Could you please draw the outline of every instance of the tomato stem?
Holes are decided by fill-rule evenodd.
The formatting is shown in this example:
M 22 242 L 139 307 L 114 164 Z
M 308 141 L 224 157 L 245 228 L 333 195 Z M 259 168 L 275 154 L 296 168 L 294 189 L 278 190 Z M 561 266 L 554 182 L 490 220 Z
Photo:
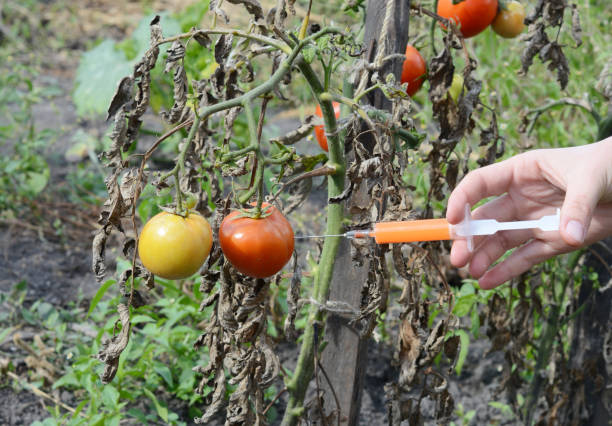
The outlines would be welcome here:
M 308 385 L 313 375 L 315 350 L 319 350 L 315 344 L 315 323 L 323 323 L 323 314 L 316 305 L 311 305 L 296 367 L 293 377 L 286 384 L 290 396 L 282 423 L 283 426 L 296 425 L 303 410 L 303 402 Z M 325 127 L 328 133 L 329 164 L 337 165 L 336 173 L 328 176 L 328 198 L 336 197 L 344 191 L 345 177 L 345 164 L 343 138 L 338 132 L 334 109 L 329 94 L 324 93 L 324 88 L 309 64 L 301 60 L 296 64 L 309 84 L 313 94 L 320 104 Z M 325 238 L 323 248 L 314 282 L 313 296 L 320 304 L 324 305 L 328 299 L 335 260 L 340 242 L 339 238 Z M 326 234 L 340 234 L 343 228 L 344 208 L 343 203 L 329 203 L 327 209 L 327 219 Z M 352 86 L 347 84 L 345 95 L 352 98 Z

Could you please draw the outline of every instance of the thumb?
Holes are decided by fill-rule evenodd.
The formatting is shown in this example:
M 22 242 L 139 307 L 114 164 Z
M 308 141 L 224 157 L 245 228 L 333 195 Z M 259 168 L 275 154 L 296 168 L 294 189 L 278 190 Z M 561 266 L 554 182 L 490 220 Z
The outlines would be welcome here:
M 594 210 L 600 198 L 600 191 L 598 191 L 598 186 L 593 184 L 596 180 L 590 180 L 586 185 L 584 179 L 575 179 L 573 183 L 569 184 L 561 211 L 561 225 L 560 229 L 561 235 L 565 242 L 572 246 L 580 246 L 584 243 L 591 221 Z

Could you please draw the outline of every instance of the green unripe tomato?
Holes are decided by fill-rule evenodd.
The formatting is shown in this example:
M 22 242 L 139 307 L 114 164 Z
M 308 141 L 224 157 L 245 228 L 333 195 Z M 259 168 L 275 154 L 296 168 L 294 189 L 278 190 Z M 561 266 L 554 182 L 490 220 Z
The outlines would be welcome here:
M 464 80 L 461 74 L 454 74 L 451 86 L 448 92 L 451 97 L 455 103 L 457 103 L 463 88 Z

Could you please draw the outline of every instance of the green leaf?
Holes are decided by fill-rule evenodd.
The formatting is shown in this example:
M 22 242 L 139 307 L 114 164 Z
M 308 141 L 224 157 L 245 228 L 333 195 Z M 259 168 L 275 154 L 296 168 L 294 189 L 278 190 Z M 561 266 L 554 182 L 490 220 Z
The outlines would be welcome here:
M 154 322 L 155 320 L 149 316 L 145 315 L 136 315 L 130 319 L 132 325 L 140 323 L 145 323 Z
M 131 73 L 133 64 L 128 61 L 123 51 L 117 50 L 113 40 L 107 39 L 91 50 L 83 54 L 76 73 L 75 82 L 75 89 L 73 93 L 73 99 L 79 116 L 102 114 L 106 112 L 117 85 L 120 80 Z
M 15 327 L 9 327 L 4 330 L 0 332 L 0 345 L 1 345 L 6 337 L 15 330 Z
M 453 309 L 453 313 L 459 317 L 462 317 L 468 314 L 472 308 L 472 307 L 476 300 L 476 295 L 472 294 L 458 298 L 457 302 Z
M 168 421 L 168 410 L 165 406 L 161 405 L 155 396 L 150 390 L 145 387 L 142 387 L 143 391 L 153 402 L 155 406 L 157 413 L 162 420 L 167 423 Z
M 119 81 L 124 77 L 131 74 L 134 65 L 138 62 L 149 47 L 150 39 L 150 23 L 155 15 L 151 14 L 141 19 L 131 38 L 119 44 L 110 39 L 105 40 L 93 49 L 83 54 L 77 70 L 75 81 L 75 89 L 73 93 L 73 100 L 77 108 L 77 112 L 80 116 L 95 115 L 102 115 L 106 112 Z M 181 33 L 181 27 L 177 20 L 169 17 L 167 13 L 160 13 L 164 36 Z M 161 52 L 159 59 L 168 47 L 164 45 L 160 48 Z
M 88 400 L 86 399 L 82 401 L 81 402 L 76 408 L 75 411 L 72 416 L 72 419 L 75 419 L 87 404 L 88 402 Z
M 127 411 L 127 414 L 138 419 L 142 424 L 146 424 L 149 422 L 148 421 L 145 414 L 140 410 L 136 408 L 132 408 Z
M 119 397 L 119 393 L 114 386 L 108 384 L 104 386 L 101 395 L 103 404 L 109 408 L 114 409 L 116 408 Z
M 105 422 L 105 426 L 119 426 L 121 418 L 121 416 L 120 414 L 116 414 L 112 418 L 108 419 L 108 417 Z
M 461 375 L 462 368 L 467 357 L 469 346 L 470 340 L 468 334 L 463 330 L 454 330 L 454 335 L 458 335 L 460 339 L 460 348 L 456 363 L 455 368 L 457 375 Z
M 303 55 L 305 61 L 309 64 L 311 64 L 316 54 L 316 49 L 313 45 L 308 45 L 302 49 L 302 57 Z
M 112 280 L 107 280 L 99 289 L 91 300 L 90 307 L 86 316 L 86 318 L 88 318 L 109 288 L 116 283 L 116 281 L 111 279 Z
M 165 365 L 161 363 L 157 362 L 156 362 L 154 366 L 154 371 L 162 377 L 165 381 L 171 388 L 174 387 L 174 384 L 171 370 Z
M 30 310 L 26 309 L 22 309 L 21 312 L 23 319 L 27 322 L 32 325 L 36 325 L 38 323 L 37 322 L 34 316 Z
M 461 297 L 463 296 L 475 294 L 475 289 L 471 282 L 465 280 L 459 292 L 459 296 Z
M 55 389 L 61 386 L 69 386 L 80 387 L 80 383 L 74 372 L 70 372 L 61 377 L 56 381 L 55 382 L 52 387 Z
M 48 167 L 41 172 L 30 172 L 26 173 L 24 182 L 25 188 L 30 195 L 34 196 L 39 194 L 46 186 L 48 182 L 49 178 L 49 172 Z

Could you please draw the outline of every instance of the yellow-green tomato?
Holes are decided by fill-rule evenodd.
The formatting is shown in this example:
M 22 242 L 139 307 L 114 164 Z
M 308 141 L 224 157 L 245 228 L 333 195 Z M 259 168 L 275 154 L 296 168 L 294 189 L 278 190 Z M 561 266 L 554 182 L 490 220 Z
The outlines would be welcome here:
M 455 103 L 457 102 L 462 91 L 464 80 L 461 74 L 454 74 L 451 86 L 449 89 L 449 94 Z
M 524 30 L 525 8 L 520 2 L 513 0 L 506 3 L 504 8 L 501 9 L 495 18 L 491 25 L 495 33 L 505 38 L 513 38 L 518 36 Z
M 168 279 L 180 279 L 189 277 L 200 269 L 209 254 L 212 244 L 212 234 L 210 225 L 205 218 L 196 213 L 190 213 L 185 217 L 165 212 L 161 212 L 147 222 L 141 232 L 138 245 L 139 256 L 144 266 L 155 275 Z

